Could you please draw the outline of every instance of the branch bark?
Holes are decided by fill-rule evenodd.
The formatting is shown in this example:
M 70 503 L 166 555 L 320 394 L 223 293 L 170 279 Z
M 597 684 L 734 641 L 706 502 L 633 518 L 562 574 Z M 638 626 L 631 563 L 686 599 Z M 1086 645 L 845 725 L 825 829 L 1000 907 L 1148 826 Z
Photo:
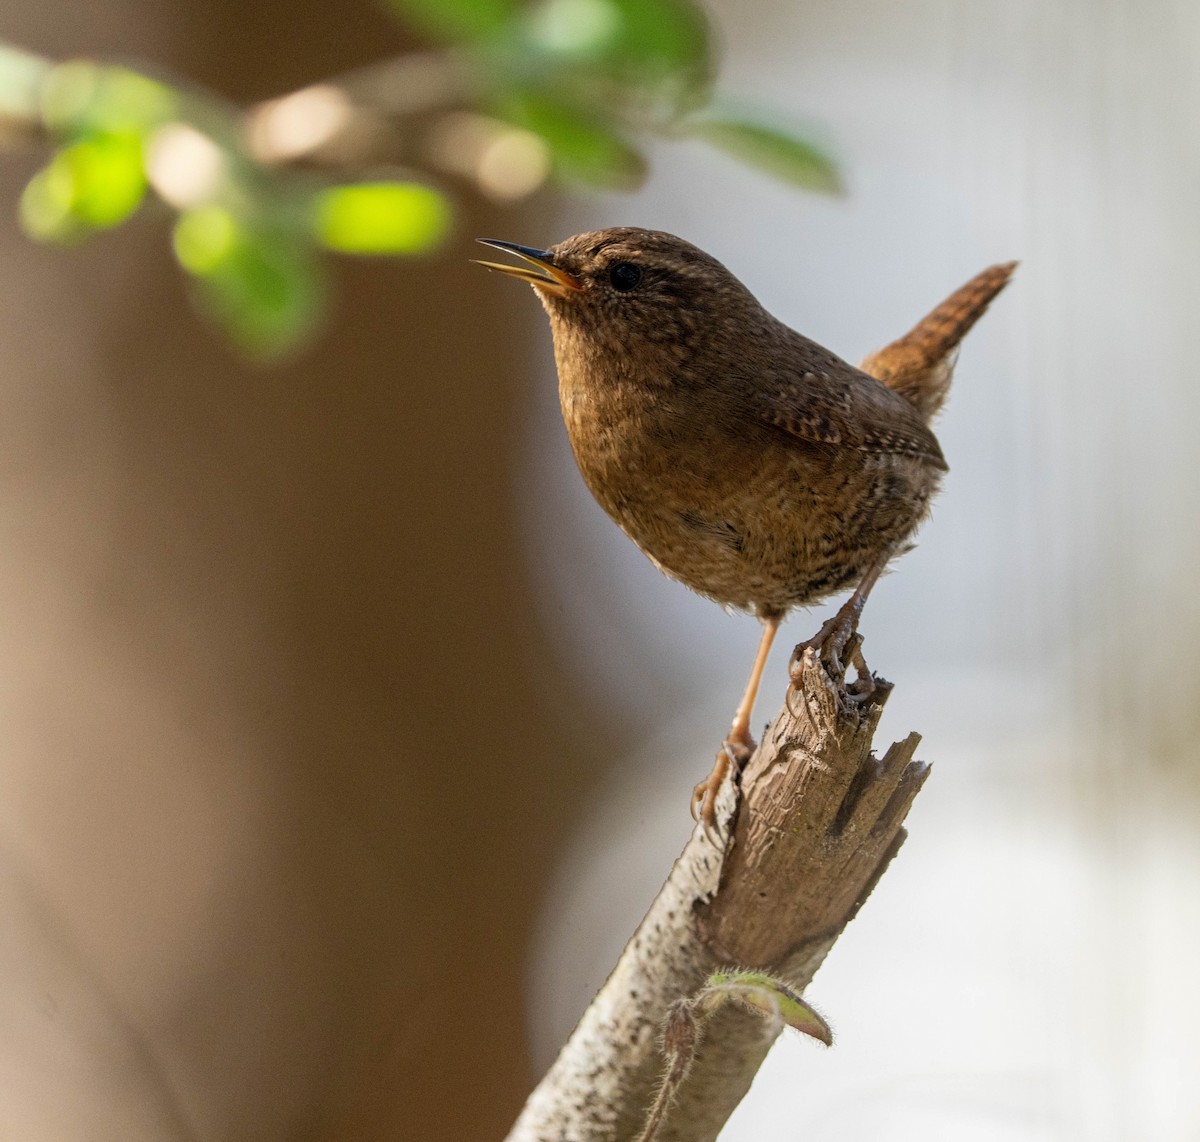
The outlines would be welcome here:
M 854 707 L 809 651 L 800 665 L 801 681 L 740 776 L 727 778 L 718 800 L 718 828 L 711 837 L 698 826 L 614 969 L 544 1079 L 533 1092 L 506 1142 L 613 1142 L 634 1137 L 640 1129 L 661 1074 L 660 1031 L 670 1004 L 697 991 L 715 970 L 734 965 L 765 969 L 801 993 L 848 922 L 853 918 L 904 840 L 903 820 L 929 769 L 912 758 L 920 736 L 913 733 L 876 759 L 870 748 L 889 687 L 883 685 L 874 702 Z M 693 1068 L 658 1138 L 697 1142 L 713 1140 L 747 1090 L 779 1030 L 765 1020 L 732 1004 L 712 1017 Z

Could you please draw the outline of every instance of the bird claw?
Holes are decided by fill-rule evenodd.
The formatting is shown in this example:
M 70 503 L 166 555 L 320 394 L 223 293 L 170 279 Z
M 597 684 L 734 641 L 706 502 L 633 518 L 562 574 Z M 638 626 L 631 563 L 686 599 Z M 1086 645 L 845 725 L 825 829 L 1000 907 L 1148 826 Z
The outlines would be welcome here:
M 893 687 L 892 683 L 874 674 L 867 665 L 861 651 L 862 636 L 855 632 L 847 646 L 847 655 L 856 672 L 856 677 L 853 683 L 845 684 L 841 691 L 848 705 L 860 707 L 870 704 L 882 706 L 886 701 Z
M 814 637 L 796 645 L 789 666 L 791 681 L 788 698 L 788 710 L 795 715 L 792 699 L 793 694 L 803 698 L 803 664 L 806 653 L 813 650 L 833 683 L 843 708 L 857 708 L 872 702 L 883 703 L 891 689 L 891 684 L 875 676 L 868 667 L 862 653 L 862 637 L 857 630 L 858 613 L 845 606 L 825 622 Z M 847 671 L 852 665 L 856 676 L 852 683 L 847 681 Z M 801 701 L 801 707 L 811 722 L 807 703 Z
M 755 747 L 753 740 L 743 740 L 727 739 L 717 753 L 713 768 L 709 775 L 693 788 L 691 800 L 691 813 L 694 820 L 702 824 L 710 840 L 714 840 L 712 833 L 716 827 L 716 801 L 721 787 L 730 769 L 739 772 L 751 755 Z
M 830 677 L 840 689 L 845 683 L 846 665 L 843 658 L 856 665 L 861 661 L 861 639 L 856 630 L 857 616 L 843 608 L 827 620 L 812 638 L 795 646 L 789 667 L 793 685 L 801 682 L 804 656 L 809 651 L 814 651 Z

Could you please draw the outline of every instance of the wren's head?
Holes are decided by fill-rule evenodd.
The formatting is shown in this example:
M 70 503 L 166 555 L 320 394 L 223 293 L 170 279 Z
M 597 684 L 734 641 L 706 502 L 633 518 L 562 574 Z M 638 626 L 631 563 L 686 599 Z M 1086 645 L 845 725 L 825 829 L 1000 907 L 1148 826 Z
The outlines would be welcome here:
M 749 329 L 769 319 L 749 291 L 717 260 L 684 240 L 664 232 L 624 227 L 575 235 L 545 251 L 482 238 L 485 245 L 516 254 L 530 265 L 512 266 L 486 262 L 480 264 L 532 283 L 550 317 L 561 368 L 564 357 L 605 358 L 613 368 L 634 355 L 647 365 L 656 358 L 678 369 L 699 351 L 710 355 L 724 344 L 744 343 Z

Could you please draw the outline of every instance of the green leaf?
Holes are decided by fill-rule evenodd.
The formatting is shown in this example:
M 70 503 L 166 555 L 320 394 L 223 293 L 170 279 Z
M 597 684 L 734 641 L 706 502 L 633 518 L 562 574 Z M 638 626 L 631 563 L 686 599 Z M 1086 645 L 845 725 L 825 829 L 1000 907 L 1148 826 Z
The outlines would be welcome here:
M 98 134 L 61 148 L 46 168 L 31 180 L 21 198 L 21 221 L 28 235 L 41 240 L 70 241 L 84 236 L 91 231 L 115 226 L 129 217 L 142 202 L 147 187 L 141 139 L 135 134 Z
M 324 307 L 325 285 L 320 268 L 303 236 L 290 231 L 257 227 L 242 220 L 221 206 L 207 205 L 182 213 L 174 232 L 174 248 L 181 265 L 194 277 L 199 305 L 224 327 L 238 346 L 250 356 L 265 359 L 275 358 L 300 345 L 315 330 Z
M 125 68 L 103 66 L 84 60 L 74 60 L 57 65 L 48 73 L 42 86 L 42 116 L 50 129 L 72 138 L 99 132 L 115 134 L 138 133 L 144 134 L 176 115 L 179 107 L 179 97 L 166 85 Z
M 833 194 L 842 193 L 844 189 L 833 161 L 816 146 L 786 131 L 761 123 L 738 118 L 713 118 L 688 122 L 681 127 L 682 134 L 702 139 L 740 160 L 757 167 L 783 180 L 808 189 Z
M 389 6 L 414 27 L 433 39 L 452 43 L 482 39 L 494 35 L 513 19 L 521 6 L 520 0 L 388 0 Z
M 415 183 L 375 182 L 335 187 L 319 193 L 314 200 L 313 231 L 318 240 L 328 248 L 342 253 L 374 255 L 417 254 L 432 250 L 446 238 L 450 230 L 451 213 L 446 199 L 430 187 Z
M 622 17 L 615 0 L 545 0 L 529 9 L 525 29 L 528 43 L 546 53 L 584 60 L 593 59 L 613 52 L 622 37 Z
M 525 74 L 533 83 L 589 107 L 604 106 L 616 114 L 628 110 L 634 119 L 672 118 L 702 102 L 713 71 L 710 29 L 701 8 L 690 0 L 543 0 L 532 7 L 505 47 L 508 57 L 504 70 Z
M 173 248 L 179 262 L 190 274 L 203 276 L 215 273 L 233 255 L 235 246 L 242 240 L 241 228 L 231 211 L 221 205 L 207 204 L 185 211 L 179 218 L 173 232 Z
M 707 64 L 710 39 L 708 25 L 701 8 L 687 0 L 543 0 L 529 11 L 527 32 L 533 44 L 544 51 L 569 57 L 575 62 L 597 62 L 617 75 L 640 75 L 658 79 L 671 74 L 698 70 Z
M 500 114 L 514 123 L 542 137 L 550 149 L 556 172 L 567 179 L 607 189 L 632 189 L 640 185 L 645 176 L 645 163 L 641 156 L 622 136 L 600 119 L 564 101 L 558 100 L 544 93 L 524 92 L 511 97 L 501 105 Z
M 622 36 L 617 50 L 642 71 L 691 75 L 708 70 L 711 52 L 711 36 L 708 22 L 701 6 L 686 0 L 611 0 L 622 14 Z
M 40 241 L 68 242 L 82 237 L 84 232 L 72 215 L 74 189 L 69 170 L 61 164 L 53 162 L 33 177 L 21 195 L 19 210 L 21 226 L 28 236 Z
M 74 186 L 74 213 L 86 224 L 96 228 L 106 228 L 119 224 L 132 214 L 142 201 L 147 186 L 141 138 L 132 134 L 101 134 L 71 145 L 61 151 L 55 162 L 65 162 L 70 168 Z
M 825 1020 L 796 993 L 782 981 L 766 973 L 744 970 L 731 970 L 713 973 L 698 998 L 706 1007 L 723 999 L 733 1000 L 769 1018 L 779 1019 L 791 1028 L 817 1039 L 828 1046 L 832 1044 L 832 1033 Z

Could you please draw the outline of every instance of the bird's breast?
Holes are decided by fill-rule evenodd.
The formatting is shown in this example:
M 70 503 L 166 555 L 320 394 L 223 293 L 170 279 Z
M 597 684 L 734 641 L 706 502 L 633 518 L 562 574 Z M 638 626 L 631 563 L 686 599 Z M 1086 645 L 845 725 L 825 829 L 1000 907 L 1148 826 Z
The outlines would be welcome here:
M 610 372 L 599 378 L 560 367 L 560 394 L 565 424 L 580 472 L 598 503 L 660 569 L 700 593 L 729 606 L 775 615 L 819 601 L 853 584 L 877 554 L 902 542 L 924 517 L 937 475 L 919 460 L 788 440 L 786 447 L 772 427 L 737 408 L 721 405 L 721 394 L 663 393 L 637 384 L 634 379 Z

